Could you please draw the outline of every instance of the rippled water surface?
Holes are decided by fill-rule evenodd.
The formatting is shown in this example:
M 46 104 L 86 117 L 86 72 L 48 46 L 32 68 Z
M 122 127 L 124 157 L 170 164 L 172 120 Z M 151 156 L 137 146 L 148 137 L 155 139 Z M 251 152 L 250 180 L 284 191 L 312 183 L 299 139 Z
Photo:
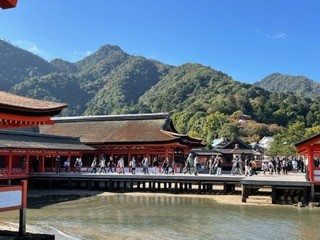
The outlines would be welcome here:
M 180 239 L 290 239 L 320 239 L 320 209 L 314 209 L 277 206 L 247 206 L 218 204 L 213 200 L 206 198 L 183 197 L 173 196 L 143 196 L 118 194 L 113 196 L 92 196 L 81 198 L 74 196 L 49 196 L 37 198 L 29 198 L 29 206 L 27 212 L 27 224 L 36 229 L 56 234 L 56 239 Z M 18 222 L 18 210 L 0 213 L 2 222 Z

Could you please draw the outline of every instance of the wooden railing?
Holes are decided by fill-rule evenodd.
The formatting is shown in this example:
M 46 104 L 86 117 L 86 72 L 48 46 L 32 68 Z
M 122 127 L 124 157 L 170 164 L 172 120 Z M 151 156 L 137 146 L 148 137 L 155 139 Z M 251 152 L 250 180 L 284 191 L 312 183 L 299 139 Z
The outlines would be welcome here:
M 20 210 L 19 223 L 19 236 L 25 236 L 26 232 L 26 219 L 27 197 L 27 181 L 22 179 L 21 184 L 22 185 L 12 186 L 4 186 L 0 187 L 0 212 L 5 211 L 17 210 L 18 209 Z

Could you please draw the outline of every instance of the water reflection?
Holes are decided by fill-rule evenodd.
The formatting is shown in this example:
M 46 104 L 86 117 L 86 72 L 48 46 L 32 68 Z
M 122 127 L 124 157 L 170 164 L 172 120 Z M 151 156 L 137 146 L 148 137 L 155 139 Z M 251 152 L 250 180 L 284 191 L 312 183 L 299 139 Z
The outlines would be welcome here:
M 84 198 L 73 198 L 69 201 L 59 201 L 59 199 L 71 198 L 68 196 L 62 196 L 35 198 L 28 200 L 31 207 L 27 213 L 27 223 L 47 230 L 49 226 L 80 239 L 199 239 L 317 239 L 319 209 L 300 209 L 288 207 L 242 206 L 219 204 L 208 198 L 201 198 L 157 195 L 151 196 L 117 194 L 110 196 L 92 196 Z M 12 212 L 1 213 L 1 221 L 18 221 L 13 217 Z M 56 200 L 55 204 L 43 206 L 43 201 L 52 201 Z M 38 207 L 37 203 L 43 207 Z M 68 239 L 63 237 L 59 239 Z

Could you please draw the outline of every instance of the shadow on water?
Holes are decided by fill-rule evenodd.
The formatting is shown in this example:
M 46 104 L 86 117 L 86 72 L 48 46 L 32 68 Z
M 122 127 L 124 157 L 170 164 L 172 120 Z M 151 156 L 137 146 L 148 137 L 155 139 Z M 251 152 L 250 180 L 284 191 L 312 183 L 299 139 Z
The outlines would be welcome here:
M 127 192 L 120 191 L 111 192 L 99 191 L 77 190 L 65 190 L 54 189 L 50 190 L 32 190 L 28 191 L 28 209 L 38 209 L 55 204 L 88 198 L 100 195 L 106 194 L 110 196 L 121 196 Z M 164 191 L 155 193 L 159 195 L 154 197 L 156 198 L 161 197 L 163 193 L 171 195 L 169 198 L 174 198 L 178 197 L 179 200 L 180 194 L 173 193 L 172 191 Z M 197 190 L 194 190 L 186 192 L 181 192 L 181 194 L 186 195 L 197 195 L 200 197 L 207 194 L 203 193 L 197 193 Z M 208 194 L 211 195 L 223 195 L 223 191 L 215 190 Z M 233 191 L 230 195 L 239 195 L 242 193 L 239 191 Z M 135 193 L 141 194 L 146 193 L 150 193 L 150 191 L 140 191 Z
M 38 209 L 59 203 L 67 202 L 81 199 L 83 198 L 95 196 L 102 193 L 103 192 L 92 192 L 86 193 L 86 191 L 81 192 L 77 191 L 73 192 L 74 191 L 63 192 L 55 190 L 50 190 L 52 191 L 45 191 L 41 193 L 42 192 L 36 191 L 30 191 L 29 190 L 27 199 L 28 201 L 28 208 L 31 209 Z

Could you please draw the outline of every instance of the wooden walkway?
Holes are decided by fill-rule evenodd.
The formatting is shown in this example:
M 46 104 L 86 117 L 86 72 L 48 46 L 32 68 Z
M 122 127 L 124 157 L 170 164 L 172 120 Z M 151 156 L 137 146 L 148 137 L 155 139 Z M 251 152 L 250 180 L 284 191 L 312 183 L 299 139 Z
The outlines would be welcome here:
M 214 191 L 214 186 L 223 186 L 223 194 L 227 194 L 235 190 L 235 186 L 240 184 L 241 179 L 243 179 L 243 176 L 237 176 L 223 175 L 217 176 L 205 174 L 193 175 L 179 173 L 174 175 L 168 174 L 137 174 L 133 175 L 129 173 L 125 174 L 119 174 L 115 173 L 111 174 L 71 173 L 36 173 L 32 174 L 29 180 L 31 183 L 31 187 L 42 187 L 46 186 L 50 188 L 68 188 L 66 189 L 80 188 L 92 190 L 97 189 L 109 191 L 150 191 L 154 192 L 161 191 L 171 191 L 175 193 L 184 192 L 202 193 Z
M 303 173 L 290 173 L 287 175 L 267 175 L 261 174 L 250 177 L 246 177 L 240 181 L 242 186 L 242 201 L 245 203 L 250 196 L 261 195 L 267 189 L 271 190 L 268 191 L 271 198 L 271 202 L 273 203 L 291 204 L 301 202 L 308 203 L 310 200 L 312 185 L 309 181 L 306 180 L 306 175 Z
M 254 176 L 234 175 L 226 174 L 218 175 L 200 174 L 196 176 L 187 174 L 187 175 L 179 173 L 173 175 L 169 174 L 137 174 L 133 175 L 129 173 L 124 174 L 112 173 L 108 174 L 88 173 L 89 172 L 75 173 L 32 173 L 29 179 L 31 188 L 53 188 L 76 189 L 101 190 L 106 191 L 144 191 L 159 192 L 163 191 L 177 194 L 182 193 L 209 194 L 242 194 L 242 201 L 246 202 L 248 198 L 256 195 L 269 194 L 272 203 L 280 203 L 289 204 L 301 201 L 306 203 L 309 202 L 312 184 L 305 179 L 305 174 L 301 173 L 290 173 L 287 175 L 264 175 L 260 173 Z M 262 191 L 262 189 L 269 189 L 269 191 Z

